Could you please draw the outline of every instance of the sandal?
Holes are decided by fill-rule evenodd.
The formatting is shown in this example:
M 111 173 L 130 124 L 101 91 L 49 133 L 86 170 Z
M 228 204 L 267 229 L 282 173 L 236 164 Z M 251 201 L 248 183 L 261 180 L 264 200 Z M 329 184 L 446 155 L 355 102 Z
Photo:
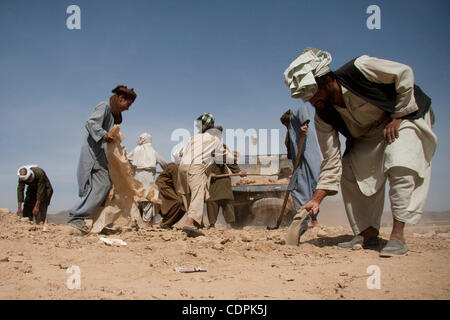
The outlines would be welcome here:
M 376 247 L 379 246 L 379 239 L 378 237 L 369 239 L 363 241 L 359 235 L 357 235 L 350 241 L 346 242 L 338 243 L 338 246 L 342 248 L 350 248 L 356 250 L 358 250 L 364 248 Z
M 386 245 L 380 252 L 380 257 L 402 256 L 407 254 L 409 250 L 406 244 L 402 243 L 398 240 L 393 239 L 388 241 Z
M 182 231 L 186 233 L 189 237 L 193 237 L 204 236 L 205 234 L 197 228 L 188 226 L 184 226 L 182 229 Z

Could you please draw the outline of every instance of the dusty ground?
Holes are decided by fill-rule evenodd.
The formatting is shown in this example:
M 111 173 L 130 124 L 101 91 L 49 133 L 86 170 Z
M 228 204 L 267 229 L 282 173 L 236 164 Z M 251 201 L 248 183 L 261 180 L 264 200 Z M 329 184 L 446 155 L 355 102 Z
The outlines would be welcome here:
M 246 227 L 242 230 L 226 230 L 222 227 L 205 231 L 206 237 L 188 238 L 179 230 L 169 230 L 149 229 L 136 231 L 124 226 L 121 233 L 107 238 L 119 238 L 127 242 L 127 246 L 109 246 L 99 241 L 99 235 L 80 236 L 72 234 L 71 227 L 49 224 L 46 230 L 10 213 L 0 212 L 0 299 L 253 299 L 450 299 L 450 240 L 446 239 L 449 229 L 441 226 L 432 230 L 437 233 L 431 238 L 421 238 L 410 229 L 406 237 L 411 252 L 407 257 L 380 258 L 378 251 L 342 249 L 334 246 L 339 242 L 351 239 L 351 231 L 342 227 L 316 227 L 303 235 L 301 246 L 285 246 L 282 240 L 286 229 L 268 231 L 260 227 Z M 381 289 L 367 289 L 367 268 L 372 265 L 379 266 L 381 273 Z M 73 265 L 79 266 L 81 273 L 81 289 L 71 289 L 66 286 L 70 275 L 66 270 Z M 174 271 L 175 267 L 204 267 L 208 272 L 182 273 Z M 387 239 L 388 234 L 382 233 L 383 239 Z

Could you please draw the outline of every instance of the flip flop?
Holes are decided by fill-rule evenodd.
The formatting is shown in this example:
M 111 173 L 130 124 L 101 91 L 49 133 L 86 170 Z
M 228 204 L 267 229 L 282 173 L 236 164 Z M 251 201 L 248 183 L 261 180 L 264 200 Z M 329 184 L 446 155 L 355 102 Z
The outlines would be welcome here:
M 380 257 L 387 257 L 400 256 L 407 255 L 407 254 L 409 250 L 406 244 L 402 243 L 398 240 L 393 239 L 388 241 L 386 245 L 380 252 Z
M 186 233 L 189 237 L 193 237 L 204 236 L 205 234 L 197 228 L 188 226 L 184 226 L 182 229 L 182 231 Z

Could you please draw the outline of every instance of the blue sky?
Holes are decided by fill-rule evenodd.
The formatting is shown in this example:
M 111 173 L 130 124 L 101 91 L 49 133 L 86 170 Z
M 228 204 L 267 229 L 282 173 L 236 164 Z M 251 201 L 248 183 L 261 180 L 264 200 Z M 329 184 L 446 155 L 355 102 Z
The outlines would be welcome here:
M 0 26 L 2 33 L 0 52 L 0 142 L 2 153 L 0 160 L 0 206 L 16 210 L 17 168 L 23 164 L 36 163 L 48 173 L 55 190 L 49 213 L 71 208 L 77 199 L 76 169 L 87 117 L 97 103 L 107 99 L 117 84 L 125 84 L 135 88 L 139 98 L 125 114 L 121 129 L 126 137 L 124 144 L 129 150 L 133 149 L 140 132 L 152 133 L 154 147 L 167 159 L 175 143 L 169 140 L 174 129 L 181 128 L 192 130 L 194 119 L 203 112 L 211 112 L 224 128 L 281 129 L 280 141 L 285 137 L 278 117 L 287 109 L 297 107 L 303 102 L 291 98 L 283 80 L 283 72 L 305 47 L 310 46 L 328 51 L 333 55 L 332 69 L 336 69 L 352 58 L 365 54 L 405 63 L 413 68 L 416 81 L 432 99 L 437 121 L 434 128 L 439 140 L 434 160 L 431 187 L 426 210 L 450 210 L 450 171 L 449 166 L 450 109 L 448 105 L 450 32 L 448 15 L 450 11 L 450 1 L 365 1 L 357 0 L 335 1 L 233 1 L 198 0 L 170 1 L 60 1 L 19 1 L 1 0 L 0 5 Z M 377 4 L 381 10 L 381 30 L 369 30 L 366 26 L 367 6 Z M 67 30 L 67 6 L 75 4 L 81 8 L 81 30 Z

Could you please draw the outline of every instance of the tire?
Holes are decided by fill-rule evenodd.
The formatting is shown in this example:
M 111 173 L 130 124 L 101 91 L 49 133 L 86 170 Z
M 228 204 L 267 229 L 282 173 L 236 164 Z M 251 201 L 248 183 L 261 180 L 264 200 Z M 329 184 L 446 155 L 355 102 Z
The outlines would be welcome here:
M 279 215 L 281 211 L 283 204 L 284 199 L 280 198 L 264 198 L 254 202 L 251 208 L 253 219 L 252 224 L 260 226 L 275 226 Z M 285 222 L 286 218 L 292 220 L 292 215 L 290 211 L 289 199 L 285 209 L 282 225 L 288 224 L 291 222 Z

